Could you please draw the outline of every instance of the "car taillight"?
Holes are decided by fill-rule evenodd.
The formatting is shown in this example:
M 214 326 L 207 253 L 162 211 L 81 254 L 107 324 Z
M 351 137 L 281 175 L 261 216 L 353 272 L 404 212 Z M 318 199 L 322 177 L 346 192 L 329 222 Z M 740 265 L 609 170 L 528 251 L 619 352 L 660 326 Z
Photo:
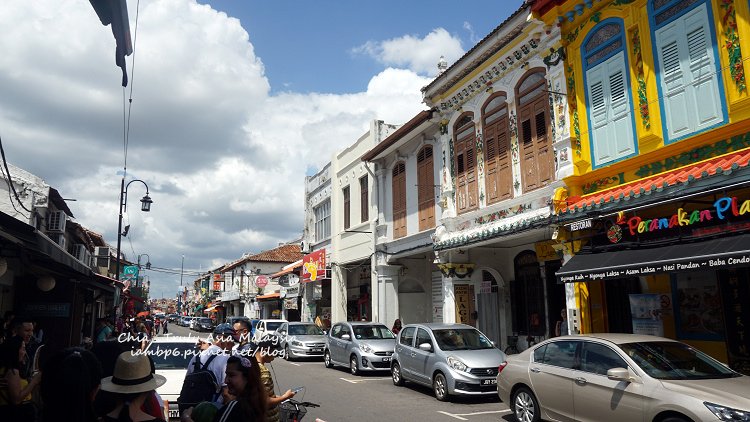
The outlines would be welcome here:
M 498 375 L 500 374 L 507 365 L 508 364 L 507 361 L 503 361 L 498 367 Z

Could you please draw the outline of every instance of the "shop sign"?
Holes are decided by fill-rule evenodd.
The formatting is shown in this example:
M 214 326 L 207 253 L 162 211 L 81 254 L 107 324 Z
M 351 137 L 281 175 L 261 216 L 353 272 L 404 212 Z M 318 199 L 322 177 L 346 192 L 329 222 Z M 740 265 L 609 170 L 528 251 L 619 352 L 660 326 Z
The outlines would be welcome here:
M 299 284 L 299 278 L 296 274 L 290 273 L 283 275 L 279 277 L 278 284 L 285 287 L 294 286 Z
M 286 297 L 298 297 L 300 292 L 300 287 L 301 286 L 297 285 L 296 286 L 292 286 L 283 288 L 286 292 Z
M 699 210 L 686 210 L 679 207 L 673 215 L 650 219 L 645 219 L 638 216 L 634 216 L 626 219 L 622 213 L 615 224 L 626 226 L 632 235 L 655 232 L 660 230 L 671 229 L 676 227 L 697 225 L 698 224 L 711 221 L 715 219 L 720 221 L 725 220 L 729 217 L 739 217 L 750 213 L 750 199 L 741 201 L 736 197 L 722 197 L 715 201 L 711 208 Z
M 24 303 L 22 309 L 23 314 L 38 317 L 61 317 L 66 318 L 70 316 L 70 303 Z
M 265 287 L 268 283 L 268 277 L 264 275 L 258 275 L 255 280 L 255 284 L 256 286 L 261 288 Z
M 664 331 L 661 315 L 661 299 L 659 294 L 630 294 L 629 299 L 632 318 L 633 334 L 637 334 L 659 336 L 664 336 Z
M 559 245 L 559 242 L 549 240 L 535 243 L 535 250 L 537 258 L 539 262 L 544 262 L 554 260 L 559 260 L 561 257 L 554 248 L 553 245 Z
M 290 298 L 292 299 L 288 299 L 284 300 L 284 309 L 288 309 L 286 310 L 292 309 L 294 310 L 298 309 L 298 302 L 297 298 Z
M 592 219 L 585 219 L 587 220 L 582 220 L 571 223 L 570 222 L 569 228 L 570 226 L 570 231 L 577 231 L 585 229 L 588 229 L 592 227 Z
M 324 278 L 326 273 L 326 253 L 325 249 L 321 249 L 303 257 L 302 278 L 302 282 L 309 282 Z
M 222 289 L 222 282 L 220 281 L 214 281 L 213 284 L 213 290 L 216 291 L 221 291 Z

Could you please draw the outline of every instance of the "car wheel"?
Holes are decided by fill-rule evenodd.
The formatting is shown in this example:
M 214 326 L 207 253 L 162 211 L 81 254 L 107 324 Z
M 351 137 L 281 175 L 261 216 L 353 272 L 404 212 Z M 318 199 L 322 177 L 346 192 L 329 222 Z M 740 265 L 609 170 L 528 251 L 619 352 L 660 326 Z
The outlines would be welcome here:
M 670 416 L 666 418 L 661 420 L 661 422 L 687 422 L 690 420 L 679 416 Z
M 288 345 L 286 345 L 284 349 L 284 359 L 288 361 L 291 361 L 292 359 Z
M 511 410 L 519 422 L 537 422 L 541 420 L 539 405 L 535 396 L 528 388 L 522 386 L 514 395 L 511 401 Z
M 438 401 L 447 401 L 449 397 L 446 378 L 441 372 L 435 375 L 433 382 L 433 388 L 435 396 Z
M 400 365 L 396 362 L 392 365 L 391 369 L 392 379 L 394 385 L 397 386 L 403 386 L 404 384 L 404 380 L 402 377 Z
M 329 368 L 333 368 L 335 366 L 334 365 L 331 359 L 330 353 L 327 349 L 324 354 L 324 361 L 325 367 Z
M 359 370 L 357 356 L 353 354 L 350 358 L 350 371 L 352 375 L 357 375 L 359 374 Z

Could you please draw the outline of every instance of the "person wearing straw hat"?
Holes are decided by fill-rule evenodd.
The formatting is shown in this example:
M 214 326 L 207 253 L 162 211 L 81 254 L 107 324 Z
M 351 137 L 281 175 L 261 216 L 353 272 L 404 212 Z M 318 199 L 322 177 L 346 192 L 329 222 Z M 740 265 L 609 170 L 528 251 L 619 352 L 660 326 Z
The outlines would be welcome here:
M 145 354 L 127 351 L 120 354 L 115 364 L 113 375 L 102 379 L 101 390 L 116 394 L 116 407 L 103 417 L 101 421 L 134 422 L 163 422 L 164 420 L 148 414 L 141 410 L 143 404 L 157 388 L 166 382 L 166 378 L 160 375 L 152 373 L 151 366 L 149 359 Z

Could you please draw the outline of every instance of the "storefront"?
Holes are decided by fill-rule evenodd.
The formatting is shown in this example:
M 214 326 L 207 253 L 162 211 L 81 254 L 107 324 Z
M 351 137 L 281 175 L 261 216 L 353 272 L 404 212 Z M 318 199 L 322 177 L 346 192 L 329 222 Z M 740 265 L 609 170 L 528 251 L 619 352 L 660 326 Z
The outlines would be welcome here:
M 281 319 L 283 314 L 283 302 L 278 291 L 277 292 L 264 295 L 259 295 L 255 298 L 258 305 L 261 319 Z
M 327 328 L 330 327 L 331 315 L 331 271 L 328 265 L 329 259 L 326 249 L 319 249 L 303 257 L 300 272 L 300 280 L 299 291 L 300 299 L 299 303 L 300 309 L 300 320 L 310 322 L 320 320 L 322 325 Z
M 562 283 L 574 283 L 582 332 L 618 332 L 657 335 L 680 340 L 702 350 L 743 373 L 750 374 L 750 186 L 744 173 L 733 177 L 725 186 L 696 186 L 692 189 L 676 189 L 671 196 L 654 202 L 568 224 L 567 250 L 576 252 L 556 274 Z M 743 165 L 728 166 L 735 171 L 746 169 L 746 157 Z M 580 227 L 588 227 L 583 230 L 571 230 Z

